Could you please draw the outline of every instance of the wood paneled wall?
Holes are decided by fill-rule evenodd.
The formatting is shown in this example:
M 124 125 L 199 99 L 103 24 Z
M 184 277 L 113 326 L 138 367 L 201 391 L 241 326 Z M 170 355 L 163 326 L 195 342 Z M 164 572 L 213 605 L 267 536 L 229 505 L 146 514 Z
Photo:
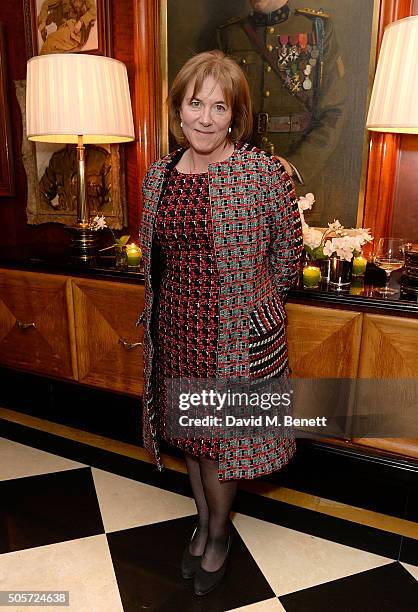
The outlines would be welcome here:
M 158 120 L 160 103 L 158 51 L 158 0 L 112 0 L 112 21 L 113 55 L 127 65 L 133 105 L 136 130 L 136 142 L 125 146 L 129 232 L 136 239 L 140 210 L 140 184 L 148 164 L 158 156 L 159 146 Z M 28 226 L 26 222 L 26 177 L 20 155 L 22 136 L 20 112 L 14 94 L 13 80 L 26 78 L 26 55 L 24 37 L 23 0 L 0 3 L 0 21 L 5 24 L 6 28 L 12 123 L 16 179 L 16 196 L 12 198 L 0 198 L 0 249 L 16 247 L 17 252 L 24 252 L 26 248 L 39 255 L 47 253 L 57 256 L 63 255 L 67 251 L 68 237 L 63 227 L 57 224 L 47 224 L 39 226 Z M 412 218 L 417 226 L 418 194 L 418 138 L 413 136 L 382 135 L 377 133 L 372 135 L 368 178 L 366 193 L 364 223 L 374 231 L 376 236 L 393 233 L 400 235 L 405 234 L 405 217 L 410 228 Z M 383 0 L 380 23 L 380 41 L 386 24 L 395 19 L 418 13 L 418 0 Z

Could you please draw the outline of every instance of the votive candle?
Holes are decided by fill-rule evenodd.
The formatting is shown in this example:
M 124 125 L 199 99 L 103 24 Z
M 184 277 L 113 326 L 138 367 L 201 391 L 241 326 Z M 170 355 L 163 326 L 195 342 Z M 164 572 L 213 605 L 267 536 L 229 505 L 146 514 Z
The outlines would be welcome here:
M 352 272 L 352 276 L 361 276 L 365 274 L 367 263 L 367 259 L 361 255 L 353 258 Z
M 316 266 L 306 266 L 303 270 L 303 281 L 304 287 L 309 288 L 315 288 L 319 286 L 321 275 L 320 268 Z
M 134 243 L 132 243 L 126 247 L 127 259 L 128 267 L 138 267 L 140 264 L 141 258 L 141 254 L 142 256 L 141 249 Z

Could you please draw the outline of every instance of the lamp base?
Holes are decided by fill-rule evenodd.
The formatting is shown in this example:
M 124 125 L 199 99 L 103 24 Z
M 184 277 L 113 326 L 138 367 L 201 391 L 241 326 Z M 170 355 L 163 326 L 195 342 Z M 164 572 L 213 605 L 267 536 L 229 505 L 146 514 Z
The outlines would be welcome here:
M 76 265 L 89 266 L 97 265 L 97 235 L 96 231 L 80 226 L 69 227 L 70 236 L 71 262 Z

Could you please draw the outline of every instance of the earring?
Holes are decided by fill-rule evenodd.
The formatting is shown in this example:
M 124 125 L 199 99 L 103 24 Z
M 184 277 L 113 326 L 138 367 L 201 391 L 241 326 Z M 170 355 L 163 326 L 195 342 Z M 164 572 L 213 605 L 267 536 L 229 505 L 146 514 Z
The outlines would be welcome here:
M 183 123 L 181 120 L 180 125 L 181 129 L 183 127 Z
M 229 126 L 228 133 L 231 133 L 232 132 L 232 128 L 230 127 Z

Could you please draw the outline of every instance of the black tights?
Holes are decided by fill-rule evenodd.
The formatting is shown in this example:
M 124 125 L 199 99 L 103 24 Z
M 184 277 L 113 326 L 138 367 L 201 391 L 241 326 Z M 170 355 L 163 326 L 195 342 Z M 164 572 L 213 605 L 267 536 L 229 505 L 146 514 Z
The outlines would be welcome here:
M 228 525 L 229 515 L 237 488 L 237 480 L 221 482 L 218 479 L 218 461 L 202 457 L 197 458 L 185 452 L 185 458 L 192 490 L 198 514 L 198 528 L 189 547 L 190 554 L 203 556 L 201 564 L 206 571 L 216 571 L 222 564 L 226 555 L 228 539 Z

